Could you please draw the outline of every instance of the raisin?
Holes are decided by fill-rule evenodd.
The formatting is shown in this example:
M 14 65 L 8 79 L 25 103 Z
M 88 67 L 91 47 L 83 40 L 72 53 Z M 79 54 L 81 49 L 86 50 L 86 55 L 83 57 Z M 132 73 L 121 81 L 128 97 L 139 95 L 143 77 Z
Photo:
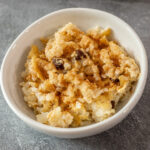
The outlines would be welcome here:
M 64 64 L 63 66 L 64 63 L 62 59 L 60 58 L 54 58 L 53 57 L 52 62 L 55 66 L 57 70 L 63 70 L 64 68 Z
M 86 55 L 80 50 L 76 50 L 75 59 L 77 60 L 81 60 L 82 58 L 86 58 Z
M 109 79 L 114 83 L 119 83 L 120 80 L 118 79 L 113 80 L 115 79 Z
M 61 95 L 61 92 L 57 91 L 56 95 L 59 96 Z
M 119 82 L 119 79 L 115 79 L 114 82 L 117 83 Z
M 111 102 L 112 108 L 115 108 L 115 101 L 113 99 Z

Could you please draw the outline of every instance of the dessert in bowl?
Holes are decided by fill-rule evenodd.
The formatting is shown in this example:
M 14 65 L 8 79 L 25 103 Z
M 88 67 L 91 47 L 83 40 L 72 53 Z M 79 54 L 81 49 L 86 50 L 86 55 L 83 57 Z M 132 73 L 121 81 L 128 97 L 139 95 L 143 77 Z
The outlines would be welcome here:
M 46 133 L 60 137 L 71 138 L 81 137 L 96 134 L 108 129 L 121 121 L 131 110 L 139 100 L 145 85 L 147 74 L 147 59 L 144 48 L 140 40 L 136 34 L 127 24 L 116 17 L 108 13 L 91 9 L 74 8 L 57 11 L 40 19 L 31 25 L 26 29 L 21 34 L 14 42 L 9 49 L 3 61 L 1 72 L 1 80 L 2 90 L 9 105 L 18 116 L 28 124 L 37 129 Z M 48 37 L 47 39 L 42 39 L 43 46 L 38 42 L 41 37 Z M 35 115 L 33 112 L 28 106 L 34 109 Z M 20 77 L 23 70 L 23 78 Z M 30 52 L 31 45 L 37 45 L 32 47 Z M 109 32 L 111 27 L 112 34 Z M 100 25 L 101 29 L 96 27 Z M 26 68 L 23 67 L 26 62 Z M 48 35 L 55 35 L 49 37 Z M 36 119 L 41 122 L 37 122 Z

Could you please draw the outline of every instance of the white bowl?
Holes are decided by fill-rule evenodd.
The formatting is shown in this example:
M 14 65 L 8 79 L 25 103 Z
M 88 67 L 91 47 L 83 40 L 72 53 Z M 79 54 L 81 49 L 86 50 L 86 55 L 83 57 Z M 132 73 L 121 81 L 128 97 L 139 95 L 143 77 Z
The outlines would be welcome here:
M 4 58 L 1 69 L 1 85 L 2 91 L 7 102 L 11 109 L 15 112 L 17 116 L 29 125 L 38 130 L 53 136 L 67 138 L 76 138 L 88 136 L 96 134 L 106 130 L 112 127 L 117 124 L 126 117 L 136 104 L 139 100 L 143 92 L 147 78 L 148 64 L 146 53 L 143 45 L 140 39 L 133 29 L 126 23 L 117 17 L 109 13 L 97 10 L 84 8 L 73 8 L 69 9 L 65 9 L 54 12 L 49 14 L 45 16 L 33 23 L 22 32 L 13 43 L 8 50 Z M 69 22 L 71 22 L 75 24 L 83 30 L 86 30 L 95 26 L 109 27 L 113 30 L 114 36 L 127 51 L 131 55 L 135 58 L 140 67 L 141 73 L 138 83 L 134 92 L 130 98 L 115 115 L 101 122 L 93 124 L 88 126 L 75 128 L 57 128 L 42 124 L 36 121 L 33 113 L 27 106 L 23 99 L 23 95 L 19 86 L 19 81 L 21 80 L 20 73 L 22 72 L 26 58 L 26 56 L 29 51 L 29 47 L 34 43 L 41 37 L 53 33 L 60 27 L 64 25 Z

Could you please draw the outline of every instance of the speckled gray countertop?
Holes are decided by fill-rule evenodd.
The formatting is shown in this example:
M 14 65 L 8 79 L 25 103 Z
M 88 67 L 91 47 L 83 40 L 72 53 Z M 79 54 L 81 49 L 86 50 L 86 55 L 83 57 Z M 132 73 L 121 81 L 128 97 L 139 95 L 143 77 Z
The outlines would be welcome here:
M 43 134 L 40 133 L 29 127 L 14 114 L 10 109 L 6 103 L 0 90 L 0 150 L 150 150 L 150 81 L 148 77 L 146 88 L 143 95 L 141 99 L 134 109 L 125 120 L 118 125 L 111 129 L 98 135 L 90 137 L 79 139 L 60 139 Z M 8 48 L 13 41 L 21 31 L 34 21 L 39 18 L 53 11 L 64 8 L 71 7 L 87 7 L 94 8 L 110 12 L 110 13 L 114 14 L 123 19 L 133 27 L 138 34 L 142 40 L 146 49 L 149 60 L 150 58 L 150 0 L 81 0 L 22 0 L 0 0 L 0 64 Z

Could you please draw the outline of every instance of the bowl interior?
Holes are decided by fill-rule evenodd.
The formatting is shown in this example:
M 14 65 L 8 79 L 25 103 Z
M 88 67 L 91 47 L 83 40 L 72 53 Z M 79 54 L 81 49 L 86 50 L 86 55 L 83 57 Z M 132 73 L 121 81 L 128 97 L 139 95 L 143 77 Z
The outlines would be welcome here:
M 33 112 L 28 108 L 23 99 L 23 96 L 20 88 L 19 83 L 21 79 L 20 75 L 24 68 L 26 57 L 31 45 L 36 44 L 40 46 L 39 41 L 38 43 L 39 38 L 49 35 L 55 32 L 59 28 L 66 24 L 66 23 L 71 22 L 78 26 L 80 29 L 85 30 L 97 26 L 104 27 L 102 28 L 110 27 L 113 32 L 113 38 L 117 40 L 127 51 L 131 56 L 135 58 L 140 67 L 141 71 L 141 77 L 144 71 L 143 68 L 144 67 L 143 58 L 144 58 L 142 49 L 138 39 L 135 38 L 134 34 L 128 26 L 123 22 L 119 20 L 115 17 L 109 14 L 102 12 L 90 10 L 67 10 L 65 11 L 61 11 L 47 16 L 37 21 L 26 29 L 15 41 L 10 48 L 9 52 L 7 54 L 3 67 L 3 80 L 3 84 L 5 91 L 5 93 L 10 101 L 14 105 L 25 114 L 31 118 L 35 119 Z M 125 104 L 125 103 L 119 108 L 121 109 Z

